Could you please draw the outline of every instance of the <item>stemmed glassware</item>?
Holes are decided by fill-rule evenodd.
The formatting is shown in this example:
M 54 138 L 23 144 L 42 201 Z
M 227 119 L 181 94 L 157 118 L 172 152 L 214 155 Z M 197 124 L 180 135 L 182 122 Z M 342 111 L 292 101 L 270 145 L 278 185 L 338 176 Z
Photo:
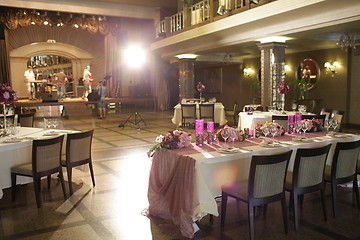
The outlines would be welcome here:
M 269 126 L 264 126 L 266 127 L 262 128 L 262 132 L 266 138 L 269 134 L 270 132 L 270 131 L 268 127 Z
M 229 135 L 231 142 L 232 140 L 232 147 L 234 150 L 234 143 L 236 138 L 238 138 L 238 134 L 237 129 L 233 128 L 230 130 L 230 137 Z
M 230 136 L 230 130 L 226 128 L 224 128 L 223 130 L 222 128 L 221 135 L 225 142 L 223 147 L 226 148 L 228 148 L 228 146 L 226 142 L 227 142 L 227 140 Z
M 329 130 L 332 126 L 332 119 L 325 119 L 324 126 L 327 130 L 328 133 L 329 131 Z
M 298 106 L 295 102 L 294 103 L 293 102 L 291 107 L 293 111 L 297 111 L 296 110 Z
M 271 133 L 273 138 L 273 142 L 274 142 L 274 138 L 277 133 L 277 127 L 274 125 L 270 125 L 270 133 Z
M 294 127 L 297 134 L 299 134 L 301 130 L 301 124 L 302 123 L 298 122 L 294 124 L 296 125 Z
M 305 123 L 301 124 L 301 128 L 304 133 L 304 137 L 305 135 L 305 134 L 308 129 L 309 123 L 307 122 L 303 122 Z
M 337 127 L 338 127 L 339 124 L 337 120 L 336 119 L 332 119 L 332 126 L 334 130 L 335 133 Z

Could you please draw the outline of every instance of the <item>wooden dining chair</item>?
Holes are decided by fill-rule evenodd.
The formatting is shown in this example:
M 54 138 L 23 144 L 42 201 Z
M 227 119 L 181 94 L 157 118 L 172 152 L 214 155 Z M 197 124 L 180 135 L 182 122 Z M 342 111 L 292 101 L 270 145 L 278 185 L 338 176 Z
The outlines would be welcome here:
M 35 113 L 28 113 L 24 114 L 18 114 L 18 123 L 20 123 L 20 126 L 23 127 L 33 127 L 34 123 L 34 117 Z
M 225 222 L 227 203 L 228 196 L 243 202 L 247 203 L 248 207 L 250 240 L 254 240 L 254 207 L 265 205 L 272 202 L 281 201 L 283 220 L 285 233 L 288 233 L 288 224 L 286 208 L 285 191 L 285 177 L 292 151 L 291 150 L 284 153 L 264 156 L 253 156 L 251 162 L 248 181 L 236 182 L 232 184 L 222 187 L 221 221 L 221 229 L 223 232 Z
M 333 157 L 331 166 L 326 165 L 325 170 L 325 182 L 331 184 L 332 201 L 333 215 L 335 217 L 337 216 L 336 199 L 336 189 L 338 184 L 353 182 L 353 190 L 356 196 L 357 205 L 360 210 L 360 203 L 358 186 L 357 179 L 357 165 L 360 149 L 360 140 L 356 141 L 350 142 L 337 142 Z
M 68 134 L 66 140 L 66 158 L 61 161 L 62 167 L 66 167 L 67 171 L 70 194 L 71 195 L 73 194 L 72 181 L 72 168 L 89 163 L 89 167 L 91 175 L 93 186 L 95 186 L 95 180 L 92 162 L 91 152 L 92 140 L 94 130 L 90 130 L 85 132 L 75 133 Z
M 342 122 L 345 112 L 340 110 L 333 110 L 331 116 L 332 119 L 337 120 L 339 128 L 339 130 L 340 132 L 342 128 L 341 127 Z
M 327 119 L 331 118 L 332 112 L 334 110 L 326 108 L 322 108 L 320 112 L 320 115 L 326 115 L 326 119 Z
M 324 172 L 326 161 L 331 145 L 331 143 L 323 147 L 317 148 L 297 149 L 294 165 L 293 172 L 289 171 L 287 173 L 286 179 L 285 190 L 290 192 L 290 206 L 293 206 L 294 227 L 297 232 L 298 230 L 298 197 L 303 195 L 309 193 L 316 191 L 320 191 L 324 218 L 325 222 L 327 219 L 324 192 Z
M 238 115 L 237 108 L 237 102 L 234 102 L 233 107 L 232 105 L 232 110 L 225 110 L 225 116 L 228 117 L 233 118 L 234 125 L 237 126 L 237 119 Z
M 205 121 L 203 122 L 207 122 L 209 121 L 214 122 L 215 116 L 214 118 L 215 112 L 214 114 L 215 108 L 215 104 L 199 104 L 199 117 Z
M 182 122 L 182 127 L 184 127 L 188 124 L 187 123 L 195 124 L 196 116 L 196 104 L 181 104 Z
M 41 178 L 47 175 L 48 181 L 48 188 L 50 188 L 50 183 L 51 175 L 58 172 L 58 176 L 61 182 L 64 197 L 66 200 L 66 194 L 63 175 L 61 164 L 61 158 L 64 135 L 62 135 L 57 137 L 49 139 L 33 140 L 32 149 L 32 163 L 22 164 L 11 168 L 12 195 L 12 200 L 15 201 L 16 189 L 16 176 L 23 176 L 32 177 L 33 181 L 36 199 L 38 209 L 41 205 L 40 191 L 41 187 Z

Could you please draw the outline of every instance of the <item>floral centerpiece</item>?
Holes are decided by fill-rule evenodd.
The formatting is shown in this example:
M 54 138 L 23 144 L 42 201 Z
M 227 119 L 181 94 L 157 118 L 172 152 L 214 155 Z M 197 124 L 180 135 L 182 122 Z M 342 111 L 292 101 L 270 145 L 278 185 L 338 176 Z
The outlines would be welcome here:
M 204 93 L 205 87 L 201 82 L 198 82 L 197 86 L 197 90 L 200 94 L 200 101 L 202 97 L 202 95 L 203 91 Z
M 284 111 L 285 107 L 285 93 L 286 95 L 289 91 L 289 87 L 285 80 L 284 80 L 280 82 L 279 83 L 277 87 L 277 90 L 280 95 L 281 93 L 281 110 Z
M 264 124 L 257 124 L 255 128 L 260 130 L 260 135 L 265 135 L 264 133 L 265 131 L 265 127 L 268 130 L 266 135 L 271 135 L 270 134 L 270 130 L 273 126 L 274 127 L 278 130 L 277 131 L 275 136 L 283 136 L 285 134 L 285 130 L 283 126 L 276 122 L 267 122 Z
M 156 150 L 165 149 L 178 149 L 190 146 L 191 142 L 191 133 L 187 133 L 181 129 L 177 130 L 169 130 L 167 134 L 165 135 L 161 135 L 157 136 L 156 140 L 157 144 L 151 148 L 150 149 L 148 153 L 148 157 L 152 157 Z
M 9 86 L 5 84 L 0 84 L 0 104 L 4 105 L 3 106 L 4 125 L 4 130 L 3 135 L 6 136 L 7 134 L 6 113 L 6 105 L 14 105 L 14 101 L 16 100 L 16 95 L 14 90 Z
M 307 124 L 308 128 L 306 129 L 310 132 L 317 132 L 322 130 L 323 121 L 321 119 L 317 119 L 313 118 L 314 119 L 304 119 L 300 121 L 300 124 Z
M 246 139 L 246 135 L 240 130 L 240 131 L 235 127 L 231 127 L 227 125 L 224 125 L 224 126 L 216 131 L 216 137 L 219 141 L 224 142 L 224 140 L 221 134 L 221 132 L 225 129 L 229 129 L 231 131 L 236 131 L 238 137 L 233 140 L 236 141 L 244 141 Z

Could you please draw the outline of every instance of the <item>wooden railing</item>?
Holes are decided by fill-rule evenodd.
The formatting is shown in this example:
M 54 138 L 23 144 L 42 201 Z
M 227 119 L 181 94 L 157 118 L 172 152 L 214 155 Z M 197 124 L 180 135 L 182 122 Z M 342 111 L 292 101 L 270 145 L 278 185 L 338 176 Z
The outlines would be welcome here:
M 181 31 L 185 31 L 191 29 L 197 25 L 205 22 L 209 23 L 220 19 L 226 17 L 231 13 L 231 15 L 239 13 L 258 6 L 263 5 L 276 0 L 267 0 L 259 1 L 258 5 L 251 0 L 203 0 L 189 7 L 184 7 L 183 11 L 177 13 L 171 16 L 167 17 L 160 21 L 159 26 L 157 32 L 157 37 L 167 37 L 176 34 Z

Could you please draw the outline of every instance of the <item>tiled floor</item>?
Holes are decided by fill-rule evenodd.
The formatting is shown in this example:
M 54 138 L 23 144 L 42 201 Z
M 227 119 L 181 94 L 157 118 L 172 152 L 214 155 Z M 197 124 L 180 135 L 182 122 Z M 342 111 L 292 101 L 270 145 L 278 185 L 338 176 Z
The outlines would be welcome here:
M 130 123 L 124 128 L 118 128 L 119 123 L 127 118 L 128 114 L 109 115 L 105 121 L 95 118 L 63 119 L 65 129 L 83 130 L 94 128 L 93 153 L 94 169 L 96 177 L 96 187 L 92 188 L 91 181 L 88 172 L 76 171 L 75 188 L 75 194 L 64 200 L 62 194 L 60 184 L 56 181 L 52 181 L 51 191 L 48 193 L 46 183 L 42 184 L 42 195 L 43 205 L 40 209 L 36 208 L 32 184 L 25 185 L 18 188 L 16 203 L 11 202 L 11 194 L 10 189 L 5 189 L 4 198 L 0 200 L 0 240 L 17 239 L 119 239 L 123 240 L 172 239 L 164 233 L 146 217 L 142 215 L 142 211 L 148 206 L 147 195 L 148 176 L 151 162 L 146 153 L 149 148 L 154 144 L 155 137 L 175 127 L 171 122 L 171 112 L 147 112 L 141 113 L 147 124 L 145 129 L 141 123 L 141 131 Z M 345 240 L 360 239 L 360 210 L 355 207 L 352 191 L 348 188 L 338 188 L 338 200 L 339 215 L 335 220 L 331 215 L 331 208 L 330 187 L 326 192 L 327 199 L 328 221 L 324 222 L 322 217 L 318 194 L 311 194 L 305 197 L 304 206 L 300 210 L 300 232 L 294 232 L 291 218 L 293 214 L 289 213 L 289 235 L 284 235 L 281 219 L 280 209 L 277 203 L 269 205 L 267 216 L 263 218 L 261 211 L 257 211 L 255 222 L 255 239 L 341 239 Z M 196 233 L 194 239 L 222 239 L 226 240 L 235 239 L 248 239 L 247 211 L 245 205 L 230 202 L 225 231 L 221 234 L 219 218 L 215 217 L 212 223 L 207 216 L 198 223 L 200 231 Z

